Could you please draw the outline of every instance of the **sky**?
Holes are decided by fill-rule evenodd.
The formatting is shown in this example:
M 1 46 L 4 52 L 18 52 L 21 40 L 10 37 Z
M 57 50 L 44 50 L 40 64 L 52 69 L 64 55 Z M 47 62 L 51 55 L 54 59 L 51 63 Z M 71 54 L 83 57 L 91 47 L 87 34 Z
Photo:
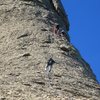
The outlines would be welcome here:
M 69 34 L 71 38 L 71 42 L 80 52 L 82 56 L 90 65 L 100 84 L 100 60 L 99 62 L 100 58 L 100 0 L 61 0 L 64 6 L 65 10 L 67 13 L 69 19 L 70 25 L 70 27 Z

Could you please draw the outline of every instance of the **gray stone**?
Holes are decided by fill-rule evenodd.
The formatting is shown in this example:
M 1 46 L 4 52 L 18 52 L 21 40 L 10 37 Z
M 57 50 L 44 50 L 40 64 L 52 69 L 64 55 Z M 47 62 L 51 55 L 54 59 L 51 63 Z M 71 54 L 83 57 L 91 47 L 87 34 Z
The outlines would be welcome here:
M 63 39 L 59 36 L 58 36 L 51 31 L 50 31 L 55 23 L 59 23 L 61 28 L 62 29 L 67 33 L 68 33 L 69 27 L 69 23 L 68 18 L 60 1 L 61 0 L 0 0 L 0 100 L 99 100 L 100 98 L 100 86 L 97 81 L 95 76 L 92 71 L 89 65 L 81 56 L 78 50 L 65 39 Z M 53 58 L 56 63 L 54 64 L 50 73 L 50 78 L 46 77 L 45 74 L 45 66 L 49 58 Z M 63 44 L 64 48 L 62 50 L 61 47 Z M 68 56 L 66 52 L 70 52 Z

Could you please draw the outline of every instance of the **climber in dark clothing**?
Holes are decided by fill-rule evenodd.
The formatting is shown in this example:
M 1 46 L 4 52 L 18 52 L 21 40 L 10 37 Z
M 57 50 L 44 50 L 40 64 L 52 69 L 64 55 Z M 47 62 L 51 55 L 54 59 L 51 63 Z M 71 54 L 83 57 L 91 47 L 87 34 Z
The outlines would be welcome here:
M 66 37 L 66 34 L 64 30 L 62 30 L 61 33 L 62 36 Z
M 51 57 L 48 61 L 46 66 L 45 69 L 47 72 L 48 73 L 51 71 L 52 67 L 52 66 L 55 62 Z
M 69 38 L 63 29 L 61 32 L 61 36 L 65 37 L 69 42 L 70 40 Z

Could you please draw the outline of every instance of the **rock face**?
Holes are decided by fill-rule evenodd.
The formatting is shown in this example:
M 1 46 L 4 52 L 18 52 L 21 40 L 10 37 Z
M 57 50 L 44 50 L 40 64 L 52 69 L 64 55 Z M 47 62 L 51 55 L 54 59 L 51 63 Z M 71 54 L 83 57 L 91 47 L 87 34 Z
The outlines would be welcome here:
M 68 19 L 66 14 L 65 13 L 62 5 L 60 1 L 61 0 L 0 0 L 0 100 L 100 100 L 100 87 L 97 82 L 95 76 L 92 71 L 89 65 L 81 56 L 77 49 L 70 43 L 70 39 L 68 35 L 69 25 Z M 55 61 L 52 65 L 51 67 L 51 71 L 48 71 L 47 63 L 50 58 L 51 58 Z M 66 36 L 61 34 L 60 34 L 63 29 L 66 33 Z M 60 27 L 60 30 L 55 27 L 58 23 Z

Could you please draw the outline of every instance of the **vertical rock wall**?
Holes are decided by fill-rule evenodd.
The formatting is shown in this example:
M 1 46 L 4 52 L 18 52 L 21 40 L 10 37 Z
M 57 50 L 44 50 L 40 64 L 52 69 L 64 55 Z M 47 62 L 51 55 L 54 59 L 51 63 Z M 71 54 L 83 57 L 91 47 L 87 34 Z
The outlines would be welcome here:
M 68 19 L 66 14 L 65 13 L 62 5 L 60 1 L 61 0 L 0 0 L 0 100 L 99 100 L 100 96 L 100 87 L 97 83 L 95 76 L 92 71 L 89 65 L 84 61 L 79 52 L 70 42 L 70 39 L 68 35 L 69 25 Z M 50 58 L 52 58 L 55 62 L 52 66 L 51 70 L 48 74 L 45 70 L 45 65 L 46 67 L 47 63 Z M 66 35 L 67 36 L 58 35 L 54 33 L 56 32 L 54 29 L 56 24 L 60 24 L 60 29 L 56 31 L 60 34 L 63 29 L 65 31 Z

